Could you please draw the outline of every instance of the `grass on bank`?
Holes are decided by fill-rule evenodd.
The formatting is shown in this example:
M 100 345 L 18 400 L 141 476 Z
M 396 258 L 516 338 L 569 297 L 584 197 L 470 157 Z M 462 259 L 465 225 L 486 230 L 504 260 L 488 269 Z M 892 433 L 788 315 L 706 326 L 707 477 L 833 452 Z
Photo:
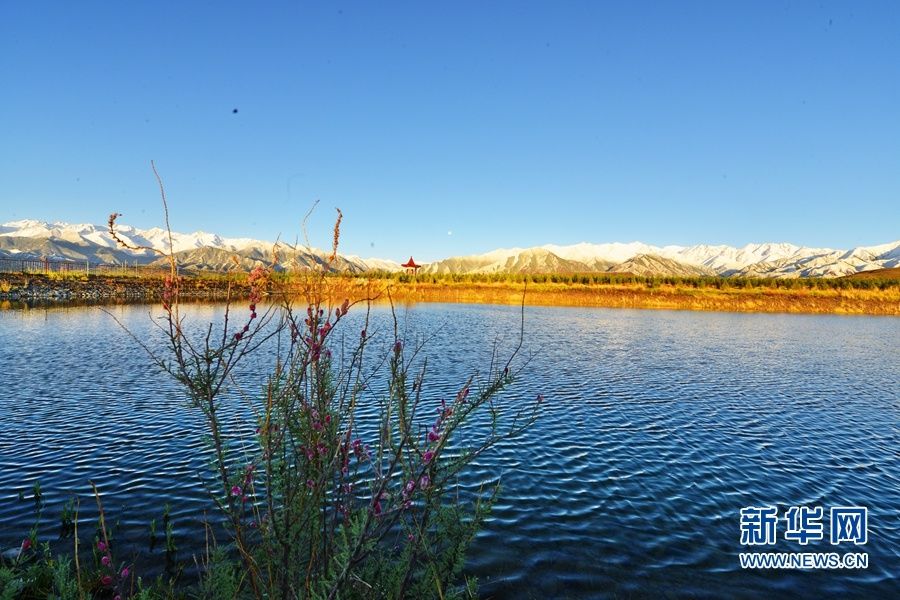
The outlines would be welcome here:
M 697 289 L 879 289 L 900 288 L 900 269 L 890 269 L 885 275 L 873 271 L 863 278 L 858 274 L 849 277 L 831 278 L 792 278 L 788 279 L 697 276 L 644 276 L 627 273 L 560 273 L 538 274 L 503 273 L 475 273 L 467 274 L 451 273 L 410 275 L 405 273 L 380 272 L 362 275 L 368 278 L 406 283 L 469 283 L 473 284 L 496 283 L 516 283 L 578 285 L 586 286 L 623 285 L 643 286 L 649 288 L 672 286 Z M 332 277 L 349 277 L 344 274 L 337 274 Z
M 527 304 L 538 305 L 732 311 L 900 315 L 900 269 L 884 269 L 838 278 L 798 278 L 786 279 L 664 276 L 642 276 L 623 273 L 529 274 L 490 273 L 466 274 L 421 274 L 414 276 L 405 273 L 371 272 L 357 274 L 329 273 L 323 277 L 323 289 L 334 298 L 385 298 L 388 288 L 395 300 L 403 302 L 452 302 L 514 304 L 519 303 L 523 286 L 528 285 Z M 240 272 L 218 273 L 205 271 L 182 273 L 184 297 L 207 297 L 211 294 L 246 294 L 246 279 Z M 99 275 L 59 278 L 29 277 L 50 285 L 64 285 L 83 290 L 100 283 L 123 290 L 143 288 L 149 300 L 162 288 L 162 279 L 143 275 L 136 277 L 126 274 L 115 276 Z M 300 290 L 305 274 L 273 271 L 271 275 L 283 290 Z M 0 278 L 0 292 L 5 293 L 27 283 L 29 276 L 12 275 Z

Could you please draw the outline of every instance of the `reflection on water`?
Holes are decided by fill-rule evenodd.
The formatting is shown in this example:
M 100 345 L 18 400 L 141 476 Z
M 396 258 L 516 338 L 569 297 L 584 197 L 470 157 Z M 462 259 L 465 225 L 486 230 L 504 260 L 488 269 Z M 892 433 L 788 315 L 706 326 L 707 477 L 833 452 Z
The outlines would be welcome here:
M 533 430 L 481 457 L 465 486 L 500 476 L 504 488 L 491 520 L 472 548 L 467 570 L 480 578 L 482 593 L 493 597 L 703 596 L 886 597 L 900 588 L 900 455 L 897 451 L 900 419 L 900 318 L 702 313 L 527 307 L 525 351 L 534 356 L 524 375 L 505 397 L 510 404 L 545 394 L 545 411 Z M 89 479 L 104 492 L 106 511 L 119 518 L 119 538 L 137 552 L 146 552 L 147 525 L 170 502 L 185 555 L 200 548 L 203 540 L 187 535 L 210 504 L 203 486 L 209 459 L 198 416 L 186 407 L 183 397 L 112 320 L 97 307 L 0 312 L 0 360 L 3 381 L 0 410 L 0 545 L 15 546 L 30 527 L 31 504 L 16 497 L 40 479 L 51 515 L 71 494 L 78 494 L 90 519 Z M 742 571 L 738 564 L 740 507 L 763 504 L 820 506 L 861 505 L 869 507 L 869 543 L 862 549 L 870 554 L 868 570 L 838 572 Z M 451 394 L 471 369 L 484 364 L 496 339 L 512 345 L 520 316 L 515 307 L 463 305 L 421 305 L 400 314 L 409 337 L 437 332 L 426 348 L 433 400 Z M 148 316 L 160 307 L 118 306 L 108 309 L 142 339 L 160 342 Z M 236 400 L 227 412 L 234 430 L 250 432 L 246 405 Z M 832 551 L 827 541 L 805 547 L 782 541 L 770 549 L 780 551 Z M 187 309 L 197 324 L 216 317 L 218 307 L 199 305 Z M 375 308 L 375 330 L 388 333 L 388 311 Z M 353 336 L 359 320 L 346 325 Z

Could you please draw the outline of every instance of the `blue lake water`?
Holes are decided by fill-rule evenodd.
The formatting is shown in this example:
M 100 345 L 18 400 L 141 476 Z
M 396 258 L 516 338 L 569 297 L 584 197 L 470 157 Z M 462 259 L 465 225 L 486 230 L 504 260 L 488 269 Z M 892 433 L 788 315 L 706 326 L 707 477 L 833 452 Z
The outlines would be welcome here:
M 498 598 L 693 597 L 900 597 L 900 318 L 674 312 L 535 307 L 526 309 L 525 370 L 504 398 L 504 407 L 545 395 L 541 420 L 528 432 L 480 457 L 467 483 L 501 478 L 503 492 L 490 520 L 471 549 L 466 571 L 478 576 L 482 595 Z M 117 538 L 147 562 L 147 525 L 170 503 L 180 552 L 200 551 L 203 541 L 197 522 L 211 506 L 203 486 L 209 460 L 200 417 L 187 407 L 182 394 L 108 314 L 95 308 L 0 310 L 0 547 L 16 547 L 32 525 L 31 485 L 39 479 L 47 502 L 43 536 L 55 537 L 53 515 L 71 495 L 80 497 L 87 524 L 94 515 L 88 480 L 96 482 L 104 495 L 106 513 L 117 520 Z M 409 340 L 431 336 L 421 356 L 428 357 L 427 394 L 434 400 L 452 395 L 468 374 L 485 366 L 495 341 L 505 350 L 515 344 L 520 314 L 514 306 L 421 304 L 398 311 L 402 328 Z M 786 521 L 779 521 L 775 545 L 753 548 L 741 545 L 740 509 L 768 505 L 777 507 L 781 518 L 790 506 L 867 506 L 869 543 L 830 545 L 827 514 L 824 539 L 805 546 L 783 539 Z M 789 552 L 866 552 L 868 569 L 811 571 L 741 570 L 738 554 L 750 550 Z M 160 307 L 120 306 L 108 309 L 135 334 L 155 348 L 161 341 L 149 319 Z M 227 414 L 234 431 L 249 431 L 246 406 L 236 399 Z M 387 347 L 389 312 L 377 308 L 372 329 Z M 220 307 L 198 305 L 187 309 L 193 323 L 215 319 Z M 356 336 L 359 322 L 346 324 Z

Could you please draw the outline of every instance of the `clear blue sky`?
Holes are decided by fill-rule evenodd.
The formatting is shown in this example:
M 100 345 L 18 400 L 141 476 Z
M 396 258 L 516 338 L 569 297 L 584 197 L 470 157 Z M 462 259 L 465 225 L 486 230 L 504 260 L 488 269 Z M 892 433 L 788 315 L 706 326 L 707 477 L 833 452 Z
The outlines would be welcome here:
M 656 244 L 790 242 L 835 248 L 882 243 L 900 238 L 900 2 L 615 2 L 519 2 L 4 2 L 0 13 L 0 221 L 24 218 L 102 223 L 110 211 L 123 212 L 123 221 L 143 228 L 161 224 L 161 211 L 149 161 L 154 158 L 168 187 L 174 229 L 267 239 L 296 237 L 303 214 L 317 198 L 321 202 L 311 225 L 312 242 L 326 246 L 335 205 L 344 211 L 344 252 L 385 258 L 426 260 L 508 246 L 639 240 Z

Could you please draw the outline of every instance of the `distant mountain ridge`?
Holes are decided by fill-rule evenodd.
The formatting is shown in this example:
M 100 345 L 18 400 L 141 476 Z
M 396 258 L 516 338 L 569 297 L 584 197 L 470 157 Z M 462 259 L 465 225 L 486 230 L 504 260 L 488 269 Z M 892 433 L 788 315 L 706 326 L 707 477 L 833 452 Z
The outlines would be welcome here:
M 550 272 L 619 272 L 639 275 L 780 277 L 838 277 L 866 271 L 900 266 L 900 240 L 888 244 L 844 250 L 805 247 L 784 243 L 749 244 L 741 248 L 719 245 L 672 246 L 657 247 L 639 242 L 598 244 L 582 243 L 568 246 L 546 245 L 535 248 L 498 249 L 485 254 L 449 258 L 426 265 L 422 270 L 426 273 L 484 273 L 507 272 L 533 273 Z
M 0 258 L 44 258 L 118 264 L 163 265 L 167 262 L 159 252 L 167 253 L 170 245 L 169 232 L 160 228 L 143 230 L 124 224 L 116 224 L 116 234 L 132 246 L 145 247 L 139 250 L 123 248 L 110 236 L 107 225 L 55 223 L 32 220 L 21 220 L 0 224 Z M 190 234 L 171 232 L 172 249 L 179 265 L 186 269 L 217 271 L 248 270 L 257 264 L 269 264 L 275 243 L 248 238 L 224 238 L 216 234 L 199 231 Z M 286 268 L 312 267 L 325 264 L 330 253 L 314 248 L 293 248 L 284 244 L 278 244 L 279 265 Z M 388 260 L 339 255 L 332 267 L 339 271 L 360 272 L 372 270 L 396 271 L 401 269 L 398 263 Z
M 899 241 L 847 250 L 805 247 L 787 243 L 749 244 L 740 248 L 722 245 L 654 246 L 640 242 L 595 244 L 586 242 L 567 246 L 549 244 L 537 247 L 500 249 L 478 255 L 451 257 L 425 265 L 421 273 L 552 273 L 625 272 L 640 275 L 790 277 L 837 277 L 868 271 L 900 267 L 900 245 Z M 119 247 L 109 234 L 106 225 L 51 223 L 33 220 L 21 220 L 0 224 L 0 257 L 68 259 L 108 263 L 147 264 L 160 263 L 160 255 L 152 250 L 133 251 Z M 197 270 L 246 270 L 257 264 L 271 262 L 273 243 L 249 238 L 223 238 L 216 234 L 199 231 L 189 234 L 172 232 L 172 244 L 180 266 Z M 293 248 L 279 245 L 280 264 L 288 269 L 325 265 L 329 253 L 313 248 Z M 169 232 L 159 228 L 143 230 L 122 224 L 116 232 L 131 244 L 166 251 L 169 246 Z M 341 271 L 354 272 L 403 270 L 397 261 L 341 255 L 331 267 Z

